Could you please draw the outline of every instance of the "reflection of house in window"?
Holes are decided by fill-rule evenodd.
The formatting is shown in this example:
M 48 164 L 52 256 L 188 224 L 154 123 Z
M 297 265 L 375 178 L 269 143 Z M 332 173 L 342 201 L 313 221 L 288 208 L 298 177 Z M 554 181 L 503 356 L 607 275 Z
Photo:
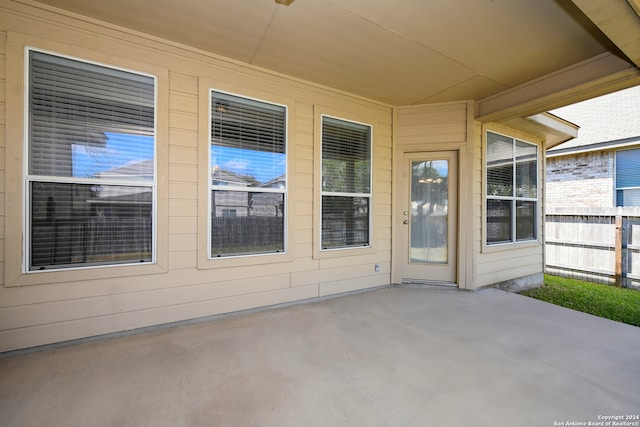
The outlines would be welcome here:
M 250 199 L 250 194 L 245 191 L 226 191 L 222 192 L 213 192 L 212 197 L 212 211 L 216 217 L 220 216 L 225 217 L 233 217 L 240 216 L 245 217 L 249 215 Z M 212 168 L 211 176 L 213 185 L 239 187 L 243 188 L 248 187 L 249 183 L 244 179 L 231 172 L 220 169 L 217 165 Z M 233 215 L 229 214 L 233 211 Z
M 254 212 L 258 213 L 262 216 L 273 216 L 284 217 L 284 206 L 283 199 L 279 193 L 259 193 L 254 195 L 253 199 L 259 201 L 253 208 Z M 286 186 L 286 180 L 285 175 L 281 175 L 271 180 L 266 182 L 259 187 L 263 188 L 284 189 Z M 259 211 L 255 209 L 260 209 Z
M 154 163 L 153 159 L 148 159 L 144 160 L 135 160 L 128 163 L 123 166 L 100 172 L 93 174 L 97 178 L 119 178 L 153 180 L 154 174 Z
M 275 216 L 280 217 L 284 216 L 284 205 L 281 193 L 248 192 L 244 189 L 250 186 L 252 178 L 239 176 L 232 172 L 220 169 L 219 166 L 214 166 L 211 173 L 213 185 L 240 187 L 242 191 L 234 191 L 214 192 L 212 196 L 212 212 L 215 212 L 215 216 L 230 217 L 265 216 Z M 268 181 L 256 188 L 268 188 L 281 189 L 285 188 L 286 183 L 285 174 Z
M 131 186 L 98 184 L 33 183 L 33 192 L 34 206 L 46 205 L 42 215 L 45 220 L 39 220 L 38 211 L 34 211 L 34 219 L 32 225 L 32 265 L 41 265 L 62 263 L 87 263 L 124 260 L 149 260 L 151 255 L 152 217 L 152 189 L 148 186 Z M 146 160 L 95 174 L 95 178 L 130 177 L 132 170 L 144 173 L 145 169 L 153 178 L 153 160 Z
M 247 187 L 249 186 L 249 182 L 247 179 L 243 178 L 232 172 L 223 170 L 217 165 L 212 168 L 211 178 L 212 177 L 212 185 L 226 186 Z
M 155 110 L 155 78 L 100 65 L 29 50 L 29 81 L 28 166 L 25 176 L 28 194 L 26 241 L 27 263 L 30 271 L 52 268 L 66 268 L 94 264 L 111 264 L 123 262 L 150 262 L 152 258 L 152 214 L 154 166 L 153 157 Z
M 48 264 L 101 262 L 106 260 L 115 261 L 123 259 L 149 260 L 151 255 L 152 215 L 152 189 L 148 186 L 134 186 L 74 183 L 39 183 L 32 183 L 32 266 L 44 266 Z M 153 174 L 153 161 L 149 160 L 95 174 L 97 178 L 128 176 L 128 169 L 144 170 L 148 168 L 152 178 Z
M 263 188 L 274 188 L 281 189 L 285 188 L 286 180 L 284 175 L 281 175 L 271 180 L 266 182 L 259 187 Z
M 127 216 L 136 212 L 144 212 L 150 216 L 152 209 L 152 194 L 150 190 L 147 186 L 142 187 L 128 186 L 114 186 L 103 185 L 99 186 L 93 186 L 94 191 L 90 200 L 86 200 L 88 204 L 94 205 L 97 215 L 114 216 Z M 117 178 L 121 177 L 131 180 L 132 177 L 136 177 L 146 180 L 144 181 L 152 180 L 154 175 L 154 161 L 151 159 L 140 161 L 134 161 L 124 166 L 101 172 L 95 174 L 95 178 Z M 118 214 L 116 214 L 111 206 L 118 205 Z
M 210 207 L 211 211 L 211 257 L 233 256 L 253 254 L 283 252 L 285 248 L 284 220 L 286 191 L 286 107 L 244 97 L 211 91 L 211 165 Z

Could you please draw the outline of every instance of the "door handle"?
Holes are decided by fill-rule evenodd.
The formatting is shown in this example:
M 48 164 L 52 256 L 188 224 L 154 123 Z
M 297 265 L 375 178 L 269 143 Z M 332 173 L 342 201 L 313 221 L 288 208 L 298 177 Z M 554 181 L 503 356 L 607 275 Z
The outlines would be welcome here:
M 405 219 L 403 220 L 403 224 L 406 224 L 404 225 L 408 224 L 408 220 L 406 219 Z

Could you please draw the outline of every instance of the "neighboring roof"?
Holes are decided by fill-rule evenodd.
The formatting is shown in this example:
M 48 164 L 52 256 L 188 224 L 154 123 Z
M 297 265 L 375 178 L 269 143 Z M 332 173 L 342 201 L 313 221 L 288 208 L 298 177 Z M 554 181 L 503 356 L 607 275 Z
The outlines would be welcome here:
M 139 178 L 151 177 L 152 179 L 154 172 L 154 159 L 148 159 L 146 160 L 134 160 L 123 166 L 109 170 L 101 172 L 95 174 L 96 177 L 104 178 L 107 177 L 111 178 L 115 177 L 126 176 L 130 178 L 141 177 Z M 248 181 L 238 176 L 223 170 L 217 165 L 212 168 L 211 178 L 218 183 L 234 184 L 244 186 L 248 186 Z
M 280 186 L 285 184 L 285 176 L 284 174 L 266 182 L 261 185 L 262 188 L 280 188 Z
M 558 155 L 562 154 L 597 150 L 632 145 L 640 143 L 640 86 L 628 89 L 554 110 L 549 112 L 579 126 L 578 137 L 548 150 L 547 155 Z
M 122 166 L 108 170 L 96 173 L 94 177 L 107 178 L 120 177 L 125 176 L 131 178 L 153 178 L 154 174 L 154 159 L 149 159 L 143 160 L 135 159 Z
M 270 0 L 113 0 L 107 1 L 67 0 L 39 0 L 40 6 L 50 5 L 229 58 L 256 67 L 271 70 L 392 105 L 400 105 L 484 99 L 608 53 L 619 59 L 624 57 L 612 43 L 617 44 L 630 60 L 629 65 L 638 60 L 626 39 L 636 35 L 635 14 L 622 2 L 596 2 L 599 13 L 616 13 L 615 25 L 618 35 L 605 36 L 593 22 L 600 22 L 595 15 L 570 1 L 508 0 L 504 1 L 344 0 L 299 0 L 287 7 Z M 610 74 L 620 70 L 608 68 Z
M 222 170 L 218 165 L 214 165 L 216 166 L 212 167 L 211 174 L 212 179 L 217 185 L 222 183 L 227 184 L 233 184 L 243 186 L 248 186 L 250 182 L 228 171 Z

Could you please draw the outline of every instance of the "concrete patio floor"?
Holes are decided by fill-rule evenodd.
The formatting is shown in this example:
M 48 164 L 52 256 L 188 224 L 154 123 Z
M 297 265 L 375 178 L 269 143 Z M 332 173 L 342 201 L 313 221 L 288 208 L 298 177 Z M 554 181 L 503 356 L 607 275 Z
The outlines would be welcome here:
M 597 422 L 603 416 L 640 414 L 640 329 L 493 289 L 472 292 L 444 289 L 393 287 L 306 304 L 229 316 L 207 322 L 0 358 L 0 426 L 457 426 L 555 426 L 570 422 Z

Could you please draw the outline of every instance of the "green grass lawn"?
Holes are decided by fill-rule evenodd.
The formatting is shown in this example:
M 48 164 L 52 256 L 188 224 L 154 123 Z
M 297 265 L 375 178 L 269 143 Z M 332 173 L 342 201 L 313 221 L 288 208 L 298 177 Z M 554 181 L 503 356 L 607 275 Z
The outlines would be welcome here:
M 545 285 L 539 288 L 521 292 L 524 295 L 561 306 L 617 321 L 640 327 L 640 291 L 612 286 L 599 284 L 549 275 L 545 275 Z

